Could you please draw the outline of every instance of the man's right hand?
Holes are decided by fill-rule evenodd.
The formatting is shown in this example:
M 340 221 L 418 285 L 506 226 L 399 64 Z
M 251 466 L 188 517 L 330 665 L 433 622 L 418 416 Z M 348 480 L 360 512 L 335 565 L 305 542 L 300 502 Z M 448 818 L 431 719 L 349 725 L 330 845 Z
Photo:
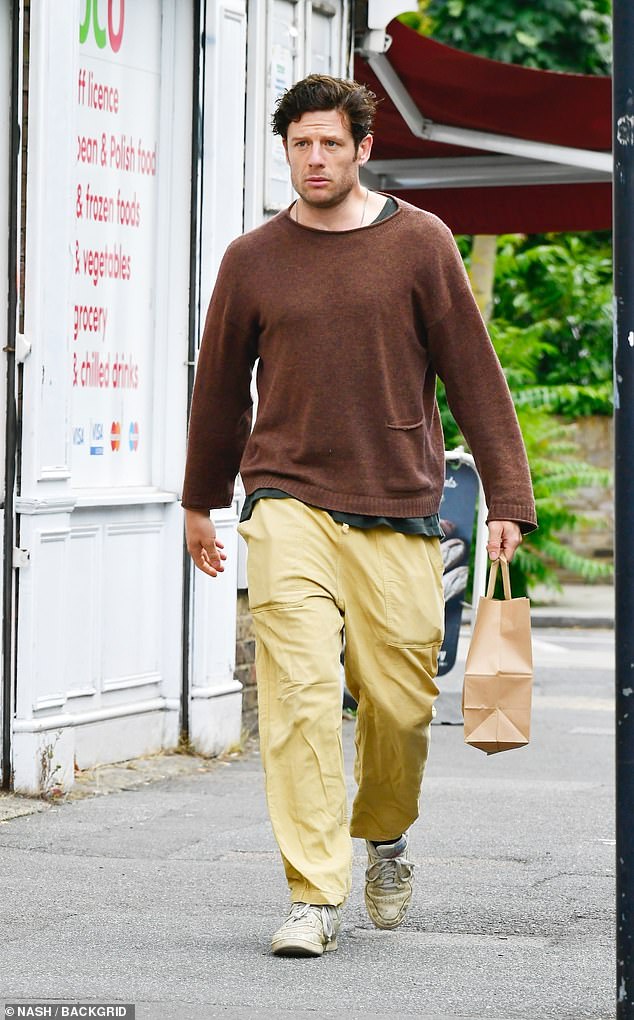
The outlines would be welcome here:
M 219 573 L 224 571 L 223 561 L 226 560 L 223 543 L 217 540 L 215 526 L 208 513 L 204 511 L 185 509 L 185 528 L 187 549 L 198 569 L 210 576 L 215 577 Z

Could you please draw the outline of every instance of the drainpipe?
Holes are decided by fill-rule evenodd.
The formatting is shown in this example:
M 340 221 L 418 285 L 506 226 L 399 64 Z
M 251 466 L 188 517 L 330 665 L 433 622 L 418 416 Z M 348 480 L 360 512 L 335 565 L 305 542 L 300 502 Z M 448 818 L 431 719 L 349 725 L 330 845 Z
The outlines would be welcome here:
M 14 0 L 12 10 L 11 128 L 10 149 L 8 259 L 8 320 L 6 358 L 5 478 L 3 498 L 4 531 L 3 538 L 3 611 L 2 634 L 2 789 L 9 790 L 12 785 L 12 728 L 14 705 L 13 689 L 14 685 L 13 655 L 14 645 L 14 577 L 13 554 L 15 541 L 14 493 L 16 473 L 17 439 L 17 416 L 15 386 L 15 349 L 17 334 L 18 268 L 19 230 L 18 188 L 20 133 L 19 105 L 21 100 L 19 84 L 20 36 L 20 0 Z
M 193 50 L 192 139 L 190 209 L 191 226 L 190 235 L 189 318 L 187 366 L 187 420 L 189 416 L 192 397 L 199 329 L 200 273 L 200 245 L 202 186 L 204 57 L 205 47 L 206 0 L 199 0 L 194 5 Z M 182 664 L 180 728 L 181 741 L 186 744 L 189 739 L 189 703 L 191 660 L 190 650 L 193 589 L 193 566 L 184 543 L 183 550 Z

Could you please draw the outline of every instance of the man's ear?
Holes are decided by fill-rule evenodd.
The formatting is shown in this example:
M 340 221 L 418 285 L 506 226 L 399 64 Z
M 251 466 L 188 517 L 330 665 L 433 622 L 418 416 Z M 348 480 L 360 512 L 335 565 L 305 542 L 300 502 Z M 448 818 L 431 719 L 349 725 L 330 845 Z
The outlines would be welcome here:
M 356 159 L 360 166 L 363 166 L 369 160 L 373 142 L 373 138 L 372 134 L 368 134 L 359 144 Z
M 290 163 L 288 155 L 288 147 L 287 140 L 286 138 L 282 138 L 282 142 L 284 149 L 287 164 L 291 165 L 290 164 Z

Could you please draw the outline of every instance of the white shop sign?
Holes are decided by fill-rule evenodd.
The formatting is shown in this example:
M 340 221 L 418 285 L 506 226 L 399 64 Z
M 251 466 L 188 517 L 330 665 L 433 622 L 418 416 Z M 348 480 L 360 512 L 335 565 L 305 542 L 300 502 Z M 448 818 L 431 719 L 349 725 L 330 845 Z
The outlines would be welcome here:
M 68 140 L 76 150 L 71 214 L 74 224 L 69 312 L 71 399 L 71 476 L 73 487 L 148 485 L 151 480 L 151 433 L 156 262 L 158 139 L 161 84 L 161 0 L 136 4 L 112 3 L 99 5 L 88 0 L 79 32 L 79 66 L 75 91 L 76 137 Z

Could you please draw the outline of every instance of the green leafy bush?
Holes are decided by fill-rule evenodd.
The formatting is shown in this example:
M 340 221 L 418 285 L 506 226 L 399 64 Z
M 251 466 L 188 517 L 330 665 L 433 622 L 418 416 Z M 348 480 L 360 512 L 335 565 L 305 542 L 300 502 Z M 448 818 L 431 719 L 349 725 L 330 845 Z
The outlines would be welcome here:
M 582 413 L 609 413 L 611 409 L 611 365 L 604 355 L 611 329 L 604 250 L 594 239 L 590 241 L 589 267 L 584 265 L 584 252 L 573 239 L 562 235 L 553 246 L 559 250 L 540 261 L 541 238 L 500 237 L 496 271 L 494 316 L 488 328 L 512 393 L 525 442 L 533 481 L 540 530 L 527 536 L 514 561 L 514 582 L 519 591 L 540 582 L 557 588 L 559 568 L 591 581 L 611 576 L 611 564 L 577 555 L 564 540 L 589 520 L 571 505 L 585 487 L 604 487 L 610 484 L 610 474 L 583 461 L 572 435 L 573 426 L 560 415 L 579 417 Z M 443 386 L 439 384 L 439 401 L 447 448 L 465 443 L 448 408 Z M 468 243 L 461 237 L 460 246 L 468 266 Z M 584 331 L 583 348 L 579 346 L 579 331 Z M 572 370 L 577 376 L 576 382 L 568 382 Z M 570 294 L 573 281 L 576 291 Z
M 499 0 L 420 0 L 418 13 L 402 15 L 400 19 L 413 28 L 459 49 L 506 62 L 550 70 L 609 75 L 611 63 L 611 0 L 545 0 L 541 4 L 530 0 L 517 0 L 512 4 L 500 4 Z
M 595 467 L 580 459 L 577 445 L 571 435 L 571 426 L 538 407 L 518 408 L 518 415 L 525 440 L 532 475 L 539 529 L 526 537 L 514 560 L 514 583 L 526 590 L 530 584 L 543 583 L 555 588 L 559 587 L 558 569 L 577 575 L 588 582 L 612 577 L 612 566 L 604 561 L 582 556 L 574 552 L 565 541 L 572 533 L 590 522 L 590 518 L 572 507 L 571 503 L 585 487 L 608 487 L 612 473 Z
M 572 417 L 589 414 L 612 414 L 612 256 L 609 233 L 594 233 L 582 235 L 565 234 L 541 236 L 504 235 L 499 238 L 496 262 L 494 311 L 490 325 L 491 333 L 501 358 L 514 365 L 518 355 L 517 347 L 533 339 L 538 340 L 538 348 L 529 342 L 535 378 L 524 380 L 524 385 L 534 384 L 539 387 L 542 404 L 552 411 Z M 536 402 L 536 393 L 518 394 L 519 403 Z

